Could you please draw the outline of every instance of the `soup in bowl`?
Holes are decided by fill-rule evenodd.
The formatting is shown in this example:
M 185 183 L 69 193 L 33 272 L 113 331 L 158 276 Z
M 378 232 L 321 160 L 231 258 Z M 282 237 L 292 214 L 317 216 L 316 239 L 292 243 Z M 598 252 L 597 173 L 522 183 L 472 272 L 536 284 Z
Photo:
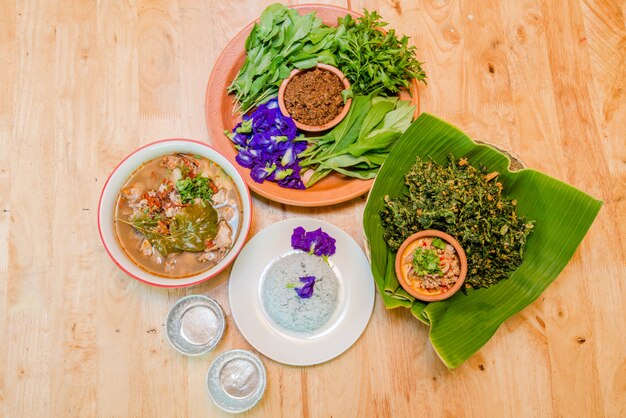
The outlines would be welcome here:
M 109 177 L 102 191 L 98 213 L 100 236 L 110 257 L 128 275 L 149 284 L 167 287 L 189 286 L 207 280 L 220 272 L 232 262 L 241 249 L 249 231 L 251 220 L 251 201 L 249 192 L 239 172 L 224 156 L 206 144 L 187 139 L 173 139 L 155 142 L 139 149 L 124 159 Z

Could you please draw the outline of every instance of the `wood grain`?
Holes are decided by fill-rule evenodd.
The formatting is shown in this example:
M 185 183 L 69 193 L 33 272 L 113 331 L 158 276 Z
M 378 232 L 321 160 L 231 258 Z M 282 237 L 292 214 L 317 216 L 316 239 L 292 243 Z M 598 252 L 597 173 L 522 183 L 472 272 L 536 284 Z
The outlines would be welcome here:
M 205 392 L 206 371 L 216 354 L 231 348 L 250 348 L 231 319 L 227 291 L 229 270 L 197 288 L 171 291 L 147 287 L 123 275 L 106 256 L 98 237 L 96 222 L 97 200 L 104 180 L 120 159 L 139 146 L 160 138 L 185 137 L 209 141 L 204 119 L 204 93 L 213 62 L 227 42 L 272 1 L 237 0 L 233 2 L 78 0 L 7 0 L 0 2 L 0 328 L 6 342 L 0 345 L 0 417 L 78 417 L 227 416 L 214 406 Z M 284 366 L 264 358 L 268 373 L 268 389 L 262 402 L 245 416 L 297 417 L 510 416 L 626 416 L 626 134 L 626 35 L 623 2 L 605 0 L 431 1 L 333 0 L 325 2 L 357 10 L 376 9 L 400 32 L 411 36 L 426 67 L 430 82 L 419 91 L 423 110 L 445 118 L 473 136 L 509 149 L 528 165 L 571 184 L 606 202 L 575 256 L 554 284 L 533 304 L 505 323 L 483 349 L 452 373 L 443 366 L 428 343 L 428 329 L 404 310 L 386 311 L 379 299 L 365 334 L 346 354 L 326 364 L 305 368 Z M 190 360 L 176 353 L 165 341 L 163 322 L 170 305 L 180 297 L 196 292 L 217 298 L 227 314 L 227 332 L 215 352 Z M 286 217 L 309 216 L 332 222 L 362 243 L 363 197 L 328 208 L 294 208 L 256 196 L 252 234 Z

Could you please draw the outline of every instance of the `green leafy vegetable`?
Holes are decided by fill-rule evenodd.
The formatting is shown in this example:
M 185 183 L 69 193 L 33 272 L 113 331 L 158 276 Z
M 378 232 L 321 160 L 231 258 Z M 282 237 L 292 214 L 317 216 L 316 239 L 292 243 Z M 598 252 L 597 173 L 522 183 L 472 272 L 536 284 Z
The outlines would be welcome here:
M 351 91 L 344 91 L 344 98 L 360 95 L 396 95 L 401 89 L 409 89 L 412 78 L 425 82 L 426 75 L 415 55 L 416 47 L 408 44 L 409 39 L 406 35 L 399 39 L 393 29 L 386 32 L 381 31 L 387 24 L 376 11 L 370 12 L 364 9 L 364 16 L 355 20 L 348 14 L 338 20 L 338 28 L 325 26 L 313 12 L 300 17 L 297 11 L 277 3 L 269 6 L 263 11 L 259 22 L 254 25 L 245 43 L 246 58 L 236 77 L 228 88 L 228 93 L 234 93 L 239 112 L 246 113 L 256 106 L 275 96 L 283 79 L 287 78 L 293 68 L 303 69 L 311 68 L 320 63 L 335 65 L 344 73 L 352 85 Z
M 370 179 L 375 177 L 395 141 L 409 126 L 413 118 L 414 108 L 406 101 L 400 101 L 395 97 L 382 97 L 356 96 L 345 119 L 327 134 L 321 137 L 308 139 L 313 143 L 310 147 L 299 155 L 301 168 L 315 170 L 305 186 L 311 186 L 333 171 L 352 177 L 363 179 Z
M 409 89 L 411 79 L 414 78 L 425 83 L 426 75 L 421 66 L 423 64 L 416 59 L 416 47 L 408 44 L 409 39 L 406 35 L 398 39 L 393 28 L 385 33 L 381 30 L 387 25 L 376 11 L 370 12 L 364 9 L 364 16 L 355 20 L 348 14 L 343 18 L 339 18 L 334 52 L 338 66 L 351 83 L 351 88 L 354 95 L 376 94 L 381 95 L 394 95 L 403 89 Z
M 429 338 L 436 352 L 448 368 L 457 367 L 479 350 L 494 334 L 503 322 L 535 301 L 556 278 L 570 260 L 599 212 L 602 202 L 569 185 L 532 169 L 509 171 L 510 161 L 504 154 L 486 145 L 478 145 L 457 128 L 429 114 L 422 114 L 398 140 L 378 174 L 369 196 L 363 216 L 364 228 L 371 254 L 371 267 L 379 294 L 388 309 L 406 307 L 420 321 L 430 326 Z M 467 295 L 458 294 L 447 300 L 434 303 L 426 303 L 416 300 L 400 287 L 394 269 L 394 255 L 384 239 L 379 214 L 385 207 L 384 196 L 399 197 L 409 190 L 404 183 L 404 176 L 415 163 L 415 156 L 445 165 L 449 154 L 467 156 L 468 162 L 476 166 L 483 165 L 500 173 L 498 179 L 509 197 L 516 199 L 519 213 L 537 221 L 525 247 L 523 263 L 511 274 L 510 278 L 486 289 L 467 289 Z
M 440 260 L 436 250 L 417 247 L 413 253 L 413 258 L 412 262 L 415 273 L 419 276 L 442 274 L 442 270 L 439 266 Z
M 188 203 L 193 202 L 196 198 L 200 198 L 204 200 L 210 200 L 214 193 L 211 187 L 212 183 L 210 179 L 205 177 L 198 177 L 194 178 L 186 177 L 188 178 L 181 179 L 176 182 L 176 188 L 180 194 L 182 203 Z
M 451 154 L 448 165 L 441 165 L 431 161 L 423 161 L 418 157 L 415 164 L 404 177 L 408 190 L 405 196 L 394 199 L 385 197 L 385 210 L 381 212 L 385 238 L 391 249 L 396 251 L 407 237 L 420 230 L 437 229 L 448 233 L 456 238 L 464 249 L 468 259 L 468 271 L 466 283 L 474 287 L 487 287 L 509 276 L 522 263 L 526 240 L 535 223 L 517 215 L 516 201 L 508 199 L 501 195 L 503 188 L 495 173 L 489 174 L 485 167 L 475 168 L 462 158 L 457 163 Z
M 295 10 L 277 3 L 267 7 L 262 14 L 259 22 L 255 24 L 245 43 L 246 60 L 228 89 L 228 93 L 234 93 L 239 106 L 238 112 L 245 113 L 277 94 L 280 85 L 283 79 L 287 78 L 293 68 L 310 68 L 319 63 L 335 65 L 334 57 L 330 51 L 335 37 L 335 29 L 323 25 L 321 20 L 312 13 L 302 16 Z
M 202 203 L 182 208 L 174 217 L 166 228 L 162 222 L 143 214 L 128 221 L 117 218 L 117 220 L 132 226 L 143 234 L 146 238 L 161 255 L 166 256 L 172 253 L 191 252 L 202 252 L 206 247 L 206 241 L 216 237 L 218 226 L 218 215 L 216 210 L 209 204 Z

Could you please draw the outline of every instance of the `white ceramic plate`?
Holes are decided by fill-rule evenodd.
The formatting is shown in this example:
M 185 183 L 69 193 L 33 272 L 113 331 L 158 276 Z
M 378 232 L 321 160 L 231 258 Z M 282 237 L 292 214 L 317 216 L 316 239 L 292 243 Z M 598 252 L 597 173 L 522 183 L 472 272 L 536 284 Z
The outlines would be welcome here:
M 107 252 L 115 264 L 128 275 L 138 280 L 151 285 L 163 287 L 178 287 L 191 286 L 212 278 L 223 270 L 233 261 L 244 244 L 251 224 L 252 208 L 250 193 L 239 171 L 228 159 L 207 144 L 189 139 L 167 139 L 148 144 L 138 149 L 121 161 L 118 166 L 114 169 L 105 183 L 100 198 L 98 209 L 98 226 L 101 239 Z M 115 237 L 114 226 L 114 218 L 115 206 L 118 194 L 130 175 L 143 163 L 160 156 L 180 152 L 199 155 L 215 162 L 230 176 L 236 186 L 242 201 L 242 213 L 240 230 L 231 249 L 219 263 L 210 269 L 190 277 L 175 279 L 158 276 L 140 268 L 130 260 Z
M 329 223 L 309 218 L 291 218 L 272 225 L 258 233 L 245 245 L 233 266 L 229 282 L 229 298 L 232 314 L 237 326 L 244 337 L 257 351 L 274 360 L 284 364 L 300 366 L 319 364 L 339 356 L 356 342 L 366 327 L 372 313 L 375 295 L 373 278 L 367 258 L 356 242 L 345 232 Z M 327 324 L 313 333 L 299 333 L 288 330 L 275 323 L 265 312 L 261 299 L 261 285 L 268 267 L 280 257 L 294 252 L 290 240 L 293 229 L 301 225 L 307 232 L 320 228 L 336 240 L 336 253 L 329 257 L 329 261 L 339 280 L 339 300 L 337 308 Z

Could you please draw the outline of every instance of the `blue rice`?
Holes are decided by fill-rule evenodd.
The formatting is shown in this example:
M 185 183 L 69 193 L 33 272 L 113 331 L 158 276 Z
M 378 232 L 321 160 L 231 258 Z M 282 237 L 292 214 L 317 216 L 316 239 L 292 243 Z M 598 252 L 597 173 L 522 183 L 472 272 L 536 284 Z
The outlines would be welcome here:
M 296 332 L 310 333 L 324 326 L 331 317 L 337 306 L 338 300 L 339 283 L 335 274 L 327 262 L 320 257 L 301 252 L 296 252 L 280 258 L 268 268 L 262 287 L 262 300 L 265 310 L 272 320 L 283 327 Z M 304 284 L 298 279 L 303 276 L 316 276 L 313 294 L 310 298 L 301 299 L 291 285 L 301 288 Z

